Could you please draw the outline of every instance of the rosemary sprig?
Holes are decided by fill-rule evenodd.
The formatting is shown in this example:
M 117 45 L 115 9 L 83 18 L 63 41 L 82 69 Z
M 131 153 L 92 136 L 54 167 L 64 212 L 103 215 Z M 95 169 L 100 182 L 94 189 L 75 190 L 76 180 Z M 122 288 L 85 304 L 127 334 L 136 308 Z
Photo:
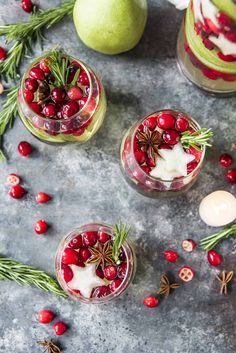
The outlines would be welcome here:
M 31 16 L 29 21 L 27 22 L 12 24 L 0 26 L 0 36 L 6 36 L 6 42 L 9 43 L 15 42 L 9 51 L 7 57 L 4 61 L 0 62 L 0 74 L 4 76 L 7 79 L 16 79 L 17 75 L 17 70 L 19 66 L 22 59 L 27 55 L 32 53 L 32 48 L 34 43 L 39 42 L 42 44 L 44 38 L 42 32 L 43 28 L 49 29 L 49 28 L 57 23 L 62 20 L 64 16 L 68 15 L 72 15 L 73 8 L 76 0 L 71 0 L 66 2 L 59 7 L 49 9 L 45 11 L 39 10 Z
M 3 105 L 3 109 L 0 113 L 0 142 L 2 142 L 2 137 L 6 131 L 7 127 L 13 127 L 13 123 L 18 111 L 17 97 L 19 86 L 17 85 L 10 89 L 7 94 L 7 98 L 4 104 Z M 0 149 L 0 160 L 4 160 L 5 158 L 4 154 L 1 148 Z
M 236 224 L 234 224 L 226 227 L 222 230 L 221 231 L 210 236 L 204 238 L 200 241 L 200 245 L 202 246 L 204 250 L 208 251 L 214 248 L 221 240 L 226 239 L 233 235 L 236 235 Z
M 51 340 L 45 340 L 41 341 L 37 341 L 37 344 L 42 347 L 45 348 L 44 353 L 61 353 L 61 351 L 59 347 Z
M 182 133 L 180 141 L 183 147 L 186 148 L 192 147 L 199 151 L 201 151 L 203 146 L 208 147 L 206 146 L 210 147 L 212 146 L 209 142 L 209 141 L 213 136 L 213 131 L 210 129 L 202 128 L 198 130 L 197 130 L 194 132 L 187 131 Z
M 119 264 L 120 262 L 119 256 L 120 254 L 120 250 L 129 233 L 130 229 L 129 228 L 128 229 L 126 224 L 118 223 L 120 224 L 116 224 L 114 228 L 115 228 L 115 237 L 113 245 L 112 256 L 116 264 Z
M 68 57 L 64 56 L 62 51 L 61 50 L 53 49 L 49 54 L 47 57 L 48 63 L 48 65 L 55 78 L 55 80 L 54 85 L 58 87 L 64 86 L 68 83 L 67 82 L 69 71 L 69 61 Z
M 62 290 L 56 280 L 51 277 L 50 275 L 43 271 L 30 266 L 25 265 L 17 261 L 6 258 L 0 257 L 0 280 L 9 280 L 14 281 L 21 285 L 34 285 L 39 288 L 47 292 L 51 292 L 58 296 L 66 298 L 67 294 Z

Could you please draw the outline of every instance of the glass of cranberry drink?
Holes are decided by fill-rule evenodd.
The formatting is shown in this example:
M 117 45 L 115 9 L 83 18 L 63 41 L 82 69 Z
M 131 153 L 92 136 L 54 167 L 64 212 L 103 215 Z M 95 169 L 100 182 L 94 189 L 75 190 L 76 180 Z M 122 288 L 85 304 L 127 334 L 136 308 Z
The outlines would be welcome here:
M 179 34 L 177 46 L 178 62 L 181 69 L 184 74 L 188 79 L 199 87 L 213 94 L 230 95 L 236 93 L 236 2 L 232 0 L 191 0 Z
M 113 254 L 117 232 L 112 226 L 104 224 L 87 224 L 69 233 L 61 242 L 57 251 L 55 263 L 55 269 L 57 278 L 61 286 L 68 295 L 85 303 L 106 303 L 120 296 L 128 287 L 134 278 L 136 267 L 136 259 L 133 246 L 129 241 L 125 240 L 119 250 L 118 257 L 114 258 Z
M 37 138 L 45 142 L 51 143 L 84 142 L 88 141 L 99 129 L 103 121 L 106 110 L 106 101 L 104 89 L 102 83 L 92 69 L 77 59 L 65 54 L 58 50 L 54 50 L 36 59 L 28 68 L 22 79 L 21 86 L 18 93 L 19 111 L 21 119 L 28 130 Z
M 188 190 L 196 180 L 200 172 L 204 160 L 206 144 L 201 145 L 201 141 L 196 145 L 193 141 L 205 139 L 208 141 L 209 136 L 212 136 L 211 130 L 201 129 L 197 122 L 192 118 L 181 112 L 170 110 L 164 110 L 153 113 L 138 122 L 127 131 L 122 141 L 120 150 L 121 164 L 121 168 L 124 175 L 129 184 L 142 194 L 154 198 L 176 196 Z M 191 141 L 192 146 L 188 144 Z

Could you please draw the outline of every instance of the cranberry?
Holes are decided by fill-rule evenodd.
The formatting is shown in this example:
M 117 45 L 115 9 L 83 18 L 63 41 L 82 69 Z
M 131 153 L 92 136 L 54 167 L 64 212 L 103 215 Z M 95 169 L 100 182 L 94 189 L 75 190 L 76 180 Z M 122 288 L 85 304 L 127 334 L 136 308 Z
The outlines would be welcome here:
M 72 264 L 77 265 L 78 265 L 79 261 L 79 253 L 73 249 L 69 248 L 65 248 L 62 255 L 62 260 L 61 260 L 63 264 L 68 265 Z
M 207 259 L 210 265 L 214 266 L 215 267 L 219 266 L 221 264 L 222 260 L 220 254 L 218 253 L 214 250 L 209 250 L 211 251 L 208 251 L 207 255 Z
M 70 247 L 74 249 L 78 249 L 78 248 L 82 247 L 82 236 L 80 235 L 75 236 L 71 241 L 70 240 L 69 247 Z
M 164 252 L 164 256 L 167 261 L 170 262 L 174 263 L 175 262 L 178 260 L 179 256 L 180 255 L 176 254 L 178 253 L 172 250 L 167 250 Z
M 7 54 L 4 48 L 0 47 L 0 61 L 4 60 L 5 59 Z
M 157 118 L 157 124 L 159 128 L 164 129 L 171 129 L 173 128 L 175 124 L 175 120 L 176 120 L 174 116 L 170 114 L 166 113 L 161 113 Z
M 25 80 L 25 88 L 30 91 L 35 92 L 38 88 L 38 84 L 37 80 L 36 80 L 32 78 L 29 78 Z
M 58 322 L 54 324 L 54 331 L 56 335 L 62 335 L 66 332 L 67 328 L 66 324 L 62 322 Z
M 104 278 L 104 274 L 102 269 L 100 266 L 96 268 L 96 275 L 102 279 Z
M 184 132 L 188 130 L 189 128 L 189 124 L 188 120 L 182 117 L 178 117 L 176 120 L 175 125 L 175 129 L 179 132 Z
M 225 32 L 224 34 L 226 38 L 230 41 L 234 43 L 236 43 L 236 32 Z
M 26 192 L 24 188 L 20 185 L 18 184 L 16 185 L 11 187 L 9 193 L 10 196 L 15 199 L 19 199 L 23 197 L 24 196 Z
M 35 102 L 33 102 L 29 104 L 30 108 L 37 114 L 40 114 L 42 110 L 42 109 L 41 105 Z
M 81 109 L 84 107 L 88 100 L 88 97 L 82 97 L 79 101 L 79 105 Z
M 48 74 L 52 73 L 51 72 L 47 64 L 48 60 L 46 59 L 42 59 L 40 62 L 39 66 L 42 71 Z
M 83 245 L 88 247 L 89 246 L 94 246 L 96 244 L 97 240 L 97 232 L 86 232 L 82 234 Z
M 64 279 L 66 283 L 70 282 L 73 278 L 73 272 L 71 268 L 67 265 L 63 264 L 62 267 L 61 271 Z
M 147 166 L 152 168 L 156 166 L 155 160 L 154 160 L 151 158 L 147 158 L 146 162 Z
M 29 76 L 32 78 L 36 80 L 43 80 L 45 79 L 45 75 L 43 71 L 38 67 L 33 67 L 30 71 Z
M 117 276 L 122 279 L 125 277 L 127 270 L 127 264 L 128 263 L 124 262 L 120 264 L 117 269 Z
M 187 266 L 183 266 L 178 272 L 179 278 L 185 282 L 189 282 L 194 278 L 195 274 L 191 267 Z
M 225 153 L 221 155 L 219 159 L 219 161 L 220 165 L 227 168 L 228 167 L 232 165 L 233 161 L 233 160 L 232 156 L 226 153 Z
M 175 145 L 179 142 L 180 138 L 180 137 L 179 133 L 175 130 L 165 130 L 163 133 L 162 137 L 165 143 L 169 144 L 170 145 Z
M 48 324 L 52 322 L 54 318 L 54 313 L 50 310 L 40 310 L 38 313 L 38 319 L 39 323 L 44 324 Z
M 233 20 L 224 13 L 222 12 L 220 12 L 217 14 L 217 18 L 222 27 L 226 30 L 227 29 L 234 26 L 234 24 Z
M 195 249 L 196 245 L 196 243 L 191 239 L 185 239 L 187 240 L 183 240 L 182 245 L 183 250 L 187 252 L 191 252 Z
M 51 99 L 56 103 L 58 103 L 63 102 L 66 96 L 65 90 L 61 88 L 54 88 L 51 93 Z
M 218 52 L 217 54 L 220 59 L 226 62 L 232 62 L 236 61 L 236 57 L 235 59 L 232 55 L 225 55 L 221 52 Z
M 24 11 L 28 13 L 31 13 L 33 9 L 33 4 L 31 0 L 21 0 L 21 6 Z
M 230 169 L 226 174 L 226 178 L 230 183 L 235 184 L 236 182 L 236 169 Z
M 43 113 L 46 117 L 51 118 L 55 116 L 56 114 L 56 108 L 54 104 L 48 104 L 44 107 L 43 112 Z
M 142 170 L 147 174 L 149 174 L 151 172 L 151 168 L 147 166 L 141 166 Z
M 47 223 L 44 220 L 40 220 L 36 222 L 34 226 L 34 229 L 35 233 L 39 234 L 43 234 L 46 233 L 49 227 Z
M 167 149 L 171 150 L 172 149 L 171 146 L 165 143 L 161 143 L 163 144 L 160 144 L 158 148 L 161 149 Z
M 20 185 L 20 177 L 17 175 L 13 173 L 12 173 L 7 176 L 7 180 L 6 181 L 7 185 L 14 186 L 18 185 L 19 183 Z
M 193 172 L 197 167 L 199 163 L 195 161 L 191 161 L 193 162 L 188 163 L 187 168 L 187 174 L 189 174 Z
M 88 86 L 90 82 L 89 83 L 89 79 L 87 73 L 84 71 L 82 71 L 78 79 L 78 81 L 81 85 L 86 86 Z
M 39 192 L 36 196 L 36 201 L 39 203 L 46 203 L 51 200 L 51 196 L 43 192 Z
M 209 50 L 213 50 L 215 47 L 215 46 L 208 38 L 204 38 L 202 42 L 203 42 L 204 46 Z
M 134 154 L 136 159 L 139 164 L 143 164 L 144 163 L 146 159 L 146 155 L 143 151 L 139 150 L 136 150 Z
M 24 95 L 25 99 L 28 104 L 32 103 L 34 99 L 34 93 L 32 91 L 28 90 L 25 89 L 24 91 Z
M 112 292 L 114 292 L 119 288 L 122 283 L 122 280 L 117 278 L 118 279 L 114 279 L 112 283 L 110 284 L 110 288 Z
M 104 297 L 110 294 L 111 292 L 109 287 L 107 286 L 100 286 L 96 288 L 95 288 L 92 295 L 95 298 L 99 298 Z
M 62 113 L 62 117 L 65 118 L 71 117 L 76 114 L 79 110 L 79 104 L 75 101 L 70 101 L 68 102 L 62 106 L 61 113 Z
M 24 157 L 28 157 L 32 152 L 33 150 L 32 151 L 32 146 L 27 141 L 23 141 L 18 144 L 18 150 L 20 154 Z
M 186 149 L 186 151 L 187 153 L 192 155 L 195 156 L 195 160 L 193 160 L 199 163 L 202 157 L 202 152 L 197 150 L 198 149 L 193 148 L 195 147 L 190 146 L 190 147 Z
M 82 90 L 78 87 L 71 87 L 68 91 L 67 93 L 68 97 L 72 100 L 78 100 L 82 98 L 83 94 Z
M 214 70 L 206 68 L 203 68 L 202 71 L 203 75 L 212 80 L 217 80 L 219 76 L 218 73 Z
M 115 266 L 110 265 L 110 266 L 105 267 L 104 271 L 104 275 L 107 280 L 112 280 L 116 278 L 117 274 L 117 270 Z
M 151 116 L 153 117 L 146 118 L 143 123 L 143 125 L 147 127 L 149 130 L 153 130 L 156 128 L 157 122 L 157 118 L 155 116 Z
M 143 304 L 148 307 L 151 308 L 157 307 L 158 305 L 158 299 L 154 296 L 148 296 L 150 297 L 146 297 L 143 301 Z
M 80 261 L 85 262 L 90 258 L 91 254 L 88 248 L 86 247 L 81 247 L 79 251 L 79 257 Z
M 101 243 L 105 243 L 111 239 L 111 236 L 108 234 L 102 231 L 99 231 L 97 234 L 98 241 Z

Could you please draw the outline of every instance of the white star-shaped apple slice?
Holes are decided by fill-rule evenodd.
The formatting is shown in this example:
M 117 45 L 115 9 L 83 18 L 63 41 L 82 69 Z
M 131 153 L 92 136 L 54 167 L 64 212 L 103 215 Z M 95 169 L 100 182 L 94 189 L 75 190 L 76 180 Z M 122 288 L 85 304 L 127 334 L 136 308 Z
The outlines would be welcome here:
M 84 267 L 80 267 L 75 265 L 70 265 L 71 268 L 73 272 L 73 279 L 69 282 L 66 284 L 73 290 L 79 290 L 82 295 L 86 298 L 90 298 L 92 292 L 95 287 L 101 286 L 107 284 L 101 278 L 97 276 L 96 271 L 96 264 L 89 264 Z

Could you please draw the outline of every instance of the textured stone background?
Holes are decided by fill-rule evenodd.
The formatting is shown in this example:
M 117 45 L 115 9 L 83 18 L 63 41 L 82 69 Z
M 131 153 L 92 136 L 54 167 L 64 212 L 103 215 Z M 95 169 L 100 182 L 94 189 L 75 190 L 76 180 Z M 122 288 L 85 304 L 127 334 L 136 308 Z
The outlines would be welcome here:
M 121 299 L 106 306 L 90 306 L 82 305 L 71 300 L 65 301 L 36 289 L 5 282 L 0 284 L 0 353 L 26 353 L 41 352 L 35 343 L 37 339 L 54 336 L 51 325 L 41 327 L 36 320 L 37 311 L 45 307 L 52 308 L 71 328 L 59 340 L 66 353 L 88 352 L 93 353 L 170 353 L 233 353 L 236 349 L 235 329 L 236 287 L 234 282 L 232 294 L 225 298 L 220 296 L 214 279 L 216 271 L 207 264 L 204 253 L 199 250 L 190 255 L 181 252 L 181 240 L 187 237 L 198 239 L 215 231 L 203 225 L 198 215 L 198 203 L 208 193 L 219 188 L 234 192 L 234 187 L 230 187 L 224 179 L 224 171 L 216 165 L 219 153 L 229 150 L 235 136 L 236 102 L 234 98 L 218 99 L 207 96 L 186 82 L 177 69 L 175 57 L 176 38 L 182 15 L 164 0 L 151 0 L 149 4 L 149 19 L 145 35 L 137 48 L 126 54 L 113 57 L 103 56 L 88 49 L 78 40 L 71 20 L 67 19 L 47 34 L 46 49 L 61 43 L 65 50 L 91 65 L 100 75 L 105 85 L 108 98 L 108 110 L 105 122 L 98 134 L 88 144 L 80 146 L 75 144 L 59 147 L 49 146 L 36 140 L 28 133 L 19 120 L 4 139 L 10 162 L 1 165 L 0 180 L 0 254 L 11 257 L 46 270 L 52 273 L 54 255 L 60 239 L 75 226 L 94 221 L 104 221 L 112 224 L 121 218 L 132 226 L 132 236 L 138 248 L 138 268 L 135 282 Z M 170 107 L 180 109 L 192 114 L 203 126 L 212 127 L 215 132 L 214 148 L 209 151 L 205 167 L 197 184 L 184 197 L 163 201 L 149 200 L 135 193 L 123 180 L 119 168 L 118 150 L 122 134 L 135 121 L 146 114 L 158 109 Z M 150 310 L 142 305 L 143 297 L 155 292 L 159 283 L 160 275 L 167 271 L 175 273 L 180 265 L 185 263 L 191 265 L 196 271 L 195 280 L 178 290 L 166 301 L 162 300 L 158 308 Z M 9 172 L 17 172 L 22 176 L 29 193 L 25 199 L 18 202 L 10 199 L 4 186 L 5 178 Z M 0 0 L 0 24 L 28 18 L 15 1 Z M 219 247 L 225 257 L 223 269 L 230 270 L 235 268 L 236 248 L 232 238 Z M 161 252 L 168 247 L 178 249 L 182 257 L 177 266 L 163 262 Z M 35 148 L 35 153 L 28 159 L 21 158 L 17 151 L 17 144 L 22 139 L 30 141 Z M 44 217 L 53 226 L 45 236 L 36 236 L 33 231 L 34 221 Z M 36 205 L 33 196 L 38 191 L 50 192 L 54 197 L 53 202 L 44 206 Z M 37 1 L 43 9 L 48 7 L 48 0 Z M 50 6 L 58 5 L 61 1 L 51 0 Z

